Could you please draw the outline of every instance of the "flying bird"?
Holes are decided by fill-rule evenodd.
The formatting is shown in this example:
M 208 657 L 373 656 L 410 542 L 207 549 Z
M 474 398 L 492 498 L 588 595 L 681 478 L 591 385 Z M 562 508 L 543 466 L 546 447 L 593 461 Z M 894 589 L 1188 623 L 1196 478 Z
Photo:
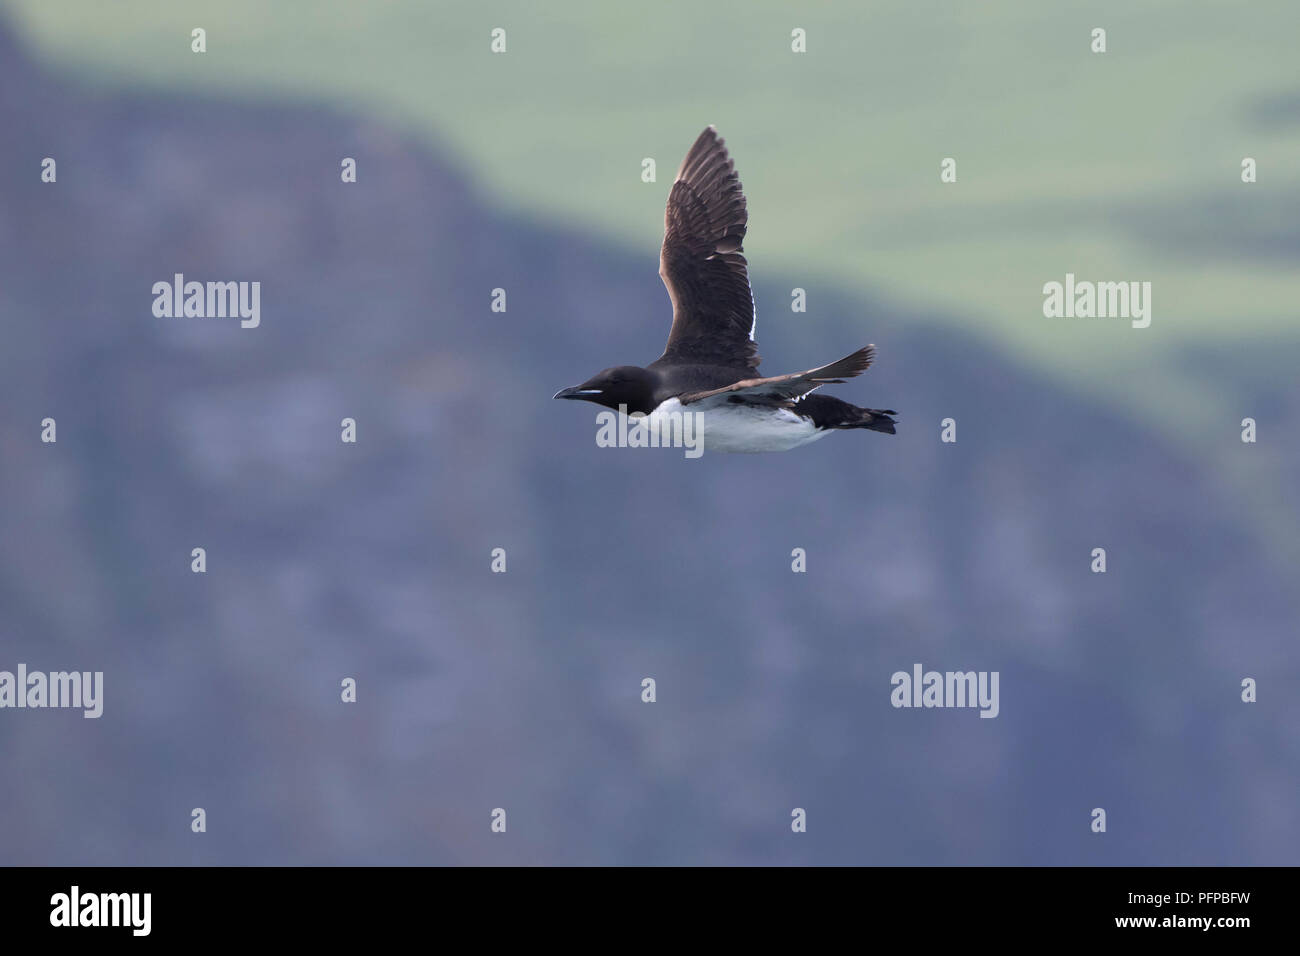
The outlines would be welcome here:
M 553 398 L 584 400 L 654 422 L 675 414 L 701 412 L 703 445 L 708 450 L 731 452 L 785 451 L 818 439 L 835 430 L 862 429 L 895 434 L 894 411 L 857 407 L 834 397 L 810 394 L 824 385 L 840 384 L 871 366 L 876 349 L 870 344 L 833 363 L 807 371 L 769 377 L 758 376 L 759 357 L 754 340 L 756 314 L 742 244 L 747 228 L 747 204 L 734 164 L 713 125 L 703 130 L 683 160 L 668 198 L 659 271 L 673 305 L 673 321 L 664 354 L 646 367 L 621 366 L 605 369 L 583 383 L 557 392 Z

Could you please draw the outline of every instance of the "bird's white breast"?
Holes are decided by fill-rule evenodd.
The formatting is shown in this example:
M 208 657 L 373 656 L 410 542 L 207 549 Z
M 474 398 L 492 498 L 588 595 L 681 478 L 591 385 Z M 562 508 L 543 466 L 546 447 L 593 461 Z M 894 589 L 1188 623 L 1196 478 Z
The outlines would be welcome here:
M 706 451 L 733 453 L 749 453 L 785 451 L 824 437 L 827 431 L 818 429 L 809 420 L 783 408 L 764 408 L 743 404 L 729 403 L 725 395 L 684 406 L 675 397 L 664 401 L 647 416 L 646 426 L 663 428 L 673 416 L 694 415 L 697 435 L 702 430 L 703 446 Z

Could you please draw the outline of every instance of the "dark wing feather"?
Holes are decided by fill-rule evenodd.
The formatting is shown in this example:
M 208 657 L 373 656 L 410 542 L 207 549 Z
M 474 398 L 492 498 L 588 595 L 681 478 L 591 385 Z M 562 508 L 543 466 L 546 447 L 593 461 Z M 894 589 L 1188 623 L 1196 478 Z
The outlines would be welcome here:
M 724 387 L 681 395 L 679 400 L 684 405 L 731 392 L 746 391 L 751 397 L 779 402 L 796 400 L 825 384 L 838 384 L 865 371 L 873 361 L 875 350 L 874 345 L 869 345 L 854 353 L 826 366 L 803 372 L 765 378 L 746 379 Z
M 660 273 L 673 305 L 675 315 L 665 351 L 659 362 L 730 367 L 748 371 L 756 370 L 760 360 L 752 339 L 754 304 L 741 244 L 747 229 L 747 209 L 742 187 L 724 143 L 711 125 L 701 134 L 684 159 L 669 196 L 665 217 L 665 236 L 661 252 Z

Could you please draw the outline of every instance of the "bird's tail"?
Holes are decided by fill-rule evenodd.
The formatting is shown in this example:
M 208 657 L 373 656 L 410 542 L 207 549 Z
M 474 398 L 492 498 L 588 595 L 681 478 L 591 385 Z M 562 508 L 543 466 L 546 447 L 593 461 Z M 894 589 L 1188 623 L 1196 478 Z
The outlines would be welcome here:
M 837 428 L 842 429 L 863 428 L 894 435 L 896 422 L 891 416 L 898 414 L 893 410 L 868 409 L 855 406 L 834 397 L 821 395 L 808 395 L 799 401 L 797 407 L 800 413 L 810 416 L 815 426 L 819 428 Z

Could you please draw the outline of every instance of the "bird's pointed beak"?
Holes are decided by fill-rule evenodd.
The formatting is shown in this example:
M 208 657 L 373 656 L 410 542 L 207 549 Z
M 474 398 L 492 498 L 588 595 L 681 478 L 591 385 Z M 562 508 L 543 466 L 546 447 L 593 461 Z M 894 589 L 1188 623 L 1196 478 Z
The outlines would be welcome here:
M 573 386 L 558 391 L 553 397 L 553 399 L 583 399 L 600 393 L 600 389 L 585 389 L 580 386 Z

